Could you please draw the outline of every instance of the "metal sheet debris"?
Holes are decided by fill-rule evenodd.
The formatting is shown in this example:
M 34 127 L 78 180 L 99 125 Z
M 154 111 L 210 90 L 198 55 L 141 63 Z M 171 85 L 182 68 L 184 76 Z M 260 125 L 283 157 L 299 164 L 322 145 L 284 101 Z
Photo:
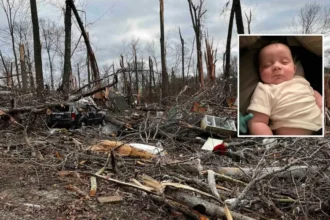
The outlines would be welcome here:
M 207 115 L 205 115 L 201 122 L 201 128 L 208 130 L 214 131 L 221 134 L 229 135 L 233 135 L 237 134 L 236 125 L 235 126 L 235 121 L 231 119 L 223 117 L 219 117 Z

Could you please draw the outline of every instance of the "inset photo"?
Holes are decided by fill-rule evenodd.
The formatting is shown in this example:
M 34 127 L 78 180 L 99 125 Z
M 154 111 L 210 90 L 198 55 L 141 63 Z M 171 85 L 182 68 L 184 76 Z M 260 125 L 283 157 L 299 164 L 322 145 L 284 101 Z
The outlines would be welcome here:
M 299 136 L 324 137 L 324 77 L 323 54 L 323 35 L 239 35 L 239 61 L 238 76 L 239 80 L 238 91 L 238 103 L 239 115 L 238 119 L 239 129 L 238 137 L 265 136 L 279 136 L 288 137 Z

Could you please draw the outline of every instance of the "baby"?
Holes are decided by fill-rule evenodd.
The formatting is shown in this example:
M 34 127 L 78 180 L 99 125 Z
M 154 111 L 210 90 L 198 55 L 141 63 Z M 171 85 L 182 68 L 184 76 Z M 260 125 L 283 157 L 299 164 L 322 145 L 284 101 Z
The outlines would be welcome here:
M 314 132 L 322 128 L 322 96 L 316 91 L 312 89 L 308 81 L 304 78 L 299 76 L 295 76 L 296 67 L 293 60 L 289 47 L 281 43 L 271 43 L 260 50 L 258 57 L 259 64 L 258 64 L 260 76 L 263 83 L 259 82 L 253 94 L 248 108 L 248 112 L 253 113 L 254 117 L 248 122 L 249 131 L 251 135 L 310 135 Z

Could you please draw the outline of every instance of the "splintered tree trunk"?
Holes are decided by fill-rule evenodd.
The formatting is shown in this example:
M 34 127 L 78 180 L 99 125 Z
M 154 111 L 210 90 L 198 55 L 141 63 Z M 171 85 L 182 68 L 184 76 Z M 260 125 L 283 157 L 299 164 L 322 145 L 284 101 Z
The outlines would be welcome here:
M 137 56 L 136 47 L 137 46 L 133 45 L 134 60 L 134 64 L 135 78 L 136 78 L 135 81 L 135 85 L 136 93 L 140 92 L 139 91 L 139 81 L 138 77 L 137 62 Z
M 118 91 L 118 84 L 115 84 L 114 87 L 115 90 Z M 115 69 L 114 62 L 112 65 L 113 69 L 113 73 L 115 74 Z M 110 77 L 108 78 L 109 80 L 108 84 L 110 84 Z M 117 77 L 118 76 L 114 75 L 113 78 Z
M 129 81 L 128 87 L 129 87 L 131 93 L 132 85 L 132 78 L 130 65 L 131 64 L 127 63 L 128 67 L 128 71 Z
M 181 57 L 182 61 L 182 86 L 184 86 L 185 82 L 184 67 L 184 54 L 185 56 L 184 51 L 184 39 L 182 37 L 181 32 L 179 27 L 179 32 L 181 44 L 181 51 L 182 59 Z
M 21 72 L 22 78 L 22 87 L 24 91 L 26 91 L 28 87 L 28 79 L 25 66 L 25 54 L 24 45 L 22 44 L 19 45 L 20 57 Z
M 31 89 L 35 89 L 35 85 L 34 80 L 32 69 L 32 64 L 30 56 L 30 52 L 31 51 L 27 50 L 27 64 L 29 76 L 30 86 Z
M 131 69 L 129 62 L 127 62 L 128 70 L 128 76 L 129 82 L 127 84 L 127 96 L 129 100 L 129 101 L 130 106 L 133 102 L 133 100 L 132 93 L 133 95 L 132 88 L 132 80 L 131 71 L 130 67 Z
M 198 74 L 199 82 L 201 87 L 204 87 L 204 80 L 203 69 L 202 54 L 201 43 L 201 39 L 199 38 L 197 39 L 196 37 L 197 43 L 197 56 L 198 54 L 197 61 Z
M 90 66 L 89 55 L 88 50 L 87 48 L 87 53 L 86 62 L 88 77 L 88 87 L 90 90 L 91 86 L 91 75 Z M 89 38 L 89 34 L 87 31 L 86 36 L 87 34 L 87 38 Z
M 144 92 L 145 87 L 145 83 L 144 68 L 144 62 L 142 58 L 141 69 L 142 83 L 141 94 L 143 90 Z
M 36 76 L 37 88 L 37 92 L 38 96 L 41 96 L 44 89 L 43 75 L 42 68 L 42 64 L 41 47 L 38 18 L 36 0 L 30 0 L 31 9 L 32 23 L 33 28 L 34 46 L 34 50 L 35 66 Z
M 80 73 L 80 69 L 79 64 L 77 64 L 77 68 L 78 80 L 78 88 L 80 89 L 81 88 L 81 84 Z
M 54 83 L 53 68 L 53 64 L 50 53 L 50 48 L 46 48 L 48 57 L 50 71 L 51 85 L 52 90 L 55 90 Z M 46 36 L 45 37 L 46 39 Z
M 234 15 L 234 1 L 231 10 L 229 24 L 228 28 L 227 41 L 226 45 L 225 60 L 225 70 L 224 74 L 226 79 L 229 79 L 230 71 L 230 54 L 231 54 L 230 50 L 232 34 L 233 23 Z M 228 88 L 225 88 L 225 90 L 226 92 Z
M 205 54 L 205 59 L 208 76 L 209 80 L 213 82 L 215 81 L 215 64 L 216 60 L 215 56 L 216 54 L 216 50 L 213 50 L 213 41 L 209 42 L 209 40 L 207 36 L 205 39 L 206 50 L 204 56 Z
M 197 87 L 199 83 L 198 77 L 199 73 L 199 72 L 198 68 L 195 68 L 195 83 Z
M 242 15 L 241 11 L 240 0 L 233 0 L 233 2 L 231 10 L 229 23 L 227 39 L 226 52 L 225 56 L 226 60 L 225 69 L 225 78 L 228 79 L 229 79 L 230 73 L 230 67 L 231 53 L 230 49 L 231 45 L 232 32 L 234 15 L 235 12 L 237 29 L 238 34 L 244 34 L 244 29 Z M 229 90 L 228 89 L 226 85 L 225 87 L 225 91 Z
M 234 2 L 235 17 L 236 21 L 237 31 L 238 34 L 244 34 L 244 28 L 242 14 L 240 0 L 233 0 Z
M 98 80 L 100 79 L 99 71 L 98 68 L 94 53 L 91 46 L 86 32 L 82 22 L 80 18 L 77 10 L 74 4 L 73 0 L 66 0 L 70 6 L 75 16 L 80 29 L 85 41 L 85 42 L 88 52 L 89 55 L 91 68 L 93 72 L 93 80 Z M 98 98 L 103 97 L 102 93 L 100 92 L 93 95 Z M 101 84 L 99 80 L 98 82 L 96 82 L 96 87 L 99 88 L 101 87 Z
M 171 73 L 171 78 L 172 84 L 171 82 L 172 86 L 172 91 L 175 91 L 176 88 L 175 83 L 176 79 L 175 81 L 175 74 L 174 69 L 172 66 Z
M 62 82 L 64 95 L 65 94 L 68 94 L 70 90 L 70 81 L 71 53 L 71 28 L 72 24 L 71 19 L 71 7 L 67 0 L 66 2 L 65 21 L 65 45 L 64 64 L 64 69 Z
M 3 66 L 5 70 L 5 74 L 7 78 L 6 79 L 6 83 L 9 88 L 12 84 L 11 77 L 11 75 L 9 71 L 2 55 L 1 50 L 0 52 L 0 57 L 2 61 Z
M 149 97 L 151 97 L 152 93 L 152 79 L 153 81 L 152 76 L 153 68 L 153 64 L 151 56 L 149 56 Z
M 12 84 L 14 87 L 14 83 L 13 72 L 13 62 L 11 62 L 10 67 L 9 76 L 10 74 Z
M 160 0 L 160 29 L 161 35 L 160 39 L 161 49 L 161 55 L 162 73 L 162 97 L 166 97 L 168 94 L 168 86 L 169 86 L 167 69 L 166 68 L 166 60 L 165 43 L 164 24 L 164 4 L 163 0 Z
M 123 94 L 127 94 L 127 80 L 126 73 L 124 69 L 124 59 L 122 55 L 121 54 L 120 62 L 120 66 L 123 71 L 124 86 L 123 87 Z
M 18 87 L 21 88 L 21 83 L 19 75 L 19 70 L 18 65 L 17 56 L 15 48 L 14 44 L 15 46 L 15 43 L 14 36 L 12 36 L 13 52 L 14 53 L 15 65 L 16 73 L 17 77 Z
M 54 81 L 53 67 L 53 63 L 51 59 L 50 59 L 49 59 L 50 71 L 51 83 L 51 87 L 53 91 L 55 90 Z M 49 57 L 50 58 L 50 54 L 48 54 Z
M 6 72 L 5 75 L 6 73 L 6 85 L 9 87 L 13 86 L 12 85 L 12 80 L 10 72 Z
M 27 52 L 26 57 L 27 64 L 29 77 L 30 85 L 30 89 L 35 89 L 34 77 L 33 76 L 32 69 L 32 65 L 30 52 L 30 48 L 27 40 L 27 36 L 25 34 L 25 40 L 26 44 L 25 47 Z
M 201 43 L 202 38 L 201 31 L 201 20 L 203 16 L 206 12 L 206 10 L 204 11 L 202 10 L 203 6 L 204 0 L 200 0 L 199 6 L 195 6 L 192 2 L 191 0 L 188 0 L 189 7 L 191 18 L 196 39 L 197 59 L 197 66 L 199 82 L 201 87 L 204 87 L 204 82 L 203 67 L 203 63 Z

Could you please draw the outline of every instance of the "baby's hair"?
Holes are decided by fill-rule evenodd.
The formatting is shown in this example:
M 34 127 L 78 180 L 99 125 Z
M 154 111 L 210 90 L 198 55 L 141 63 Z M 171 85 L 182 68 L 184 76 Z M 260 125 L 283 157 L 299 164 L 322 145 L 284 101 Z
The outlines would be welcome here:
M 262 39 L 266 40 L 266 42 L 262 44 L 260 48 L 259 48 L 254 56 L 253 60 L 255 69 L 259 76 L 259 56 L 262 49 L 269 45 L 274 44 L 283 44 L 287 46 L 289 48 L 293 58 L 294 60 L 294 56 L 292 52 L 292 51 L 289 46 L 288 46 L 286 37 L 268 36 L 264 36 Z

